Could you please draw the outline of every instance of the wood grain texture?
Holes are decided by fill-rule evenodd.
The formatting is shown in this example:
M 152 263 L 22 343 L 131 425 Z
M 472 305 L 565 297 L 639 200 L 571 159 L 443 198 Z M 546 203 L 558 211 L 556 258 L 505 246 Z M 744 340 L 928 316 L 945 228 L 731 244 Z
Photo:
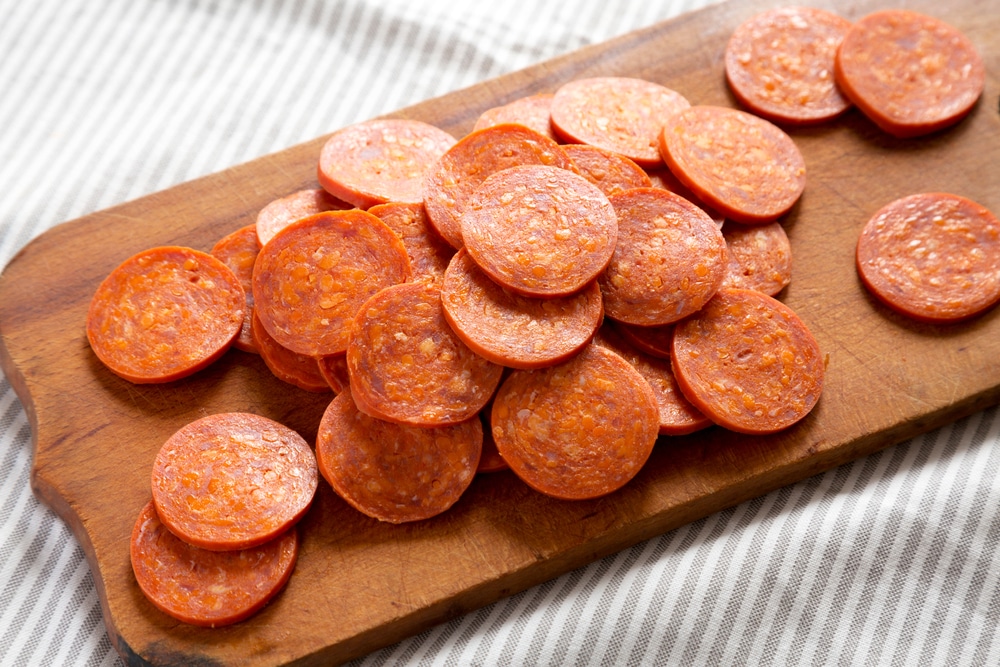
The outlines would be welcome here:
M 644 471 L 620 492 L 594 501 L 569 502 L 543 498 L 507 472 L 481 477 L 449 513 L 415 525 L 383 525 L 352 510 L 324 483 L 303 522 L 301 559 L 287 588 L 256 617 L 234 626 L 212 630 L 178 624 L 149 605 L 135 583 L 128 560 L 128 540 L 135 517 L 150 497 L 151 462 L 164 440 L 185 423 L 213 412 L 248 411 L 275 418 L 314 442 L 320 416 L 330 397 L 299 391 L 273 378 L 258 357 L 235 350 L 191 379 L 165 385 L 131 385 L 108 372 L 90 351 L 83 328 L 87 306 L 99 282 L 126 257 L 151 246 L 178 243 L 207 251 L 223 235 L 253 221 L 258 210 L 273 199 L 315 184 L 315 167 L 323 138 L 54 228 L 29 244 L 0 275 L 0 361 L 27 410 L 34 439 L 33 490 L 72 526 L 93 571 L 111 640 L 129 664 L 331 664 L 351 659 L 688 522 L 931 429 L 1000 401 L 1000 308 L 960 325 L 938 326 L 907 321 L 868 297 L 855 274 L 853 256 L 857 235 L 868 217 L 891 199 L 921 191 L 954 191 L 1000 213 L 998 90 L 1000 86 L 1000 17 L 992 0 L 968 0 L 947 4 L 915 0 L 906 7 L 940 16 L 966 33 L 986 60 L 987 90 L 969 117 L 956 127 L 920 140 L 895 140 L 854 111 L 833 123 L 790 132 L 807 159 L 807 192 L 784 222 L 793 247 L 794 277 L 781 299 L 806 320 L 829 359 L 826 391 L 812 415 L 776 436 L 750 437 L 715 429 L 685 437 L 662 438 Z M 618 75 L 649 79 L 678 90 L 695 104 L 737 105 L 723 83 L 722 54 L 728 35 L 743 19 L 778 2 L 759 0 L 718 5 L 398 112 L 395 116 L 424 120 L 462 137 L 482 110 L 527 94 L 554 91 L 561 83 L 581 76 Z M 840 3 L 816 3 L 852 19 L 888 5 L 862 0 Z

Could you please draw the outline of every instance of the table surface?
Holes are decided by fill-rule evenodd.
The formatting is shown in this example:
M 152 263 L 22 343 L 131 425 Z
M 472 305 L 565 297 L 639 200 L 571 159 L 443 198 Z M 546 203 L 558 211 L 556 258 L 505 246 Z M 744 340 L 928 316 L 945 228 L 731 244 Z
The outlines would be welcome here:
M 350 123 L 391 111 L 696 8 L 704 0 L 688 3 L 502 2 L 479 8 L 442 2 L 195 2 L 177 6 L 145 0 L 0 2 L 0 144 L 0 267 L 32 238 L 56 224 L 313 138 Z M 1000 420 L 992 408 L 937 431 L 676 530 L 370 655 L 358 664 L 818 664 L 1000 664 L 997 547 L 1000 540 L 1000 489 L 994 482 L 999 464 Z M 107 639 L 95 590 L 83 553 L 64 524 L 30 494 L 31 434 L 23 408 L 5 378 L 0 381 L 0 629 L 0 665 L 114 664 L 118 659 Z

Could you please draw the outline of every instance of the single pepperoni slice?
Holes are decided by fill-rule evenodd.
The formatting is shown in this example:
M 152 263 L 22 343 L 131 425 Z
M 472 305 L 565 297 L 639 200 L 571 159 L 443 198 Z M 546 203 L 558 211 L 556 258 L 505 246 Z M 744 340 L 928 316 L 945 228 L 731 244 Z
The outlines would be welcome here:
M 455 251 L 437 232 L 429 223 L 422 204 L 388 203 L 372 207 L 369 212 L 381 220 L 401 238 L 409 257 L 414 280 L 426 279 L 440 281 Z
M 282 346 L 273 339 L 260 322 L 259 317 L 253 316 L 251 326 L 251 335 L 262 359 L 273 375 L 279 379 L 307 391 L 318 393 L 329 392 L 331 388 L 316 358 L 294 352 Z
M 87 315 L 87 335 L 91 348 L 103 364 L 116 375 L 135 383 L 162 383 L 188 376 L 217 360 L 230 346 L 241 330 L 246 309 L 246 297 L 239 280 L 225 264 L 209 254 L 183 247 L 165 246 L 143 251 L 128 259 L 110 273 L 100 285 L 92 298 Z
M 588 343 L 600 324 L 603 315 L 602 296 L 596 281 L 570 297 L 540 299 L 521 296 L 504 289 L 485 275 L 463 248 L 455 257 L 446 273 L 442 289 L 442 302 L 445 317 L 458 337 L 476 353 L 495 363 L 514 368 L 538 368 L 556 364 L 575 354 Z
M 254 269 L 254 286 L 255 312 L 268 332 L 280 345 L 300 354 L 317 357 L 346 351 L 351 322 L 361 304 L 382 288 L 408 280 L 411 274 L 408 256 L 400 238 L 375 216 L 360 210 L 325 212 L 300 220 L 281 231 L 260 251 Z
M 488 276 L 505 287 L 526 296 L 549 297 L 565 296 L 580 290 L 600 274 L 608 264 L 615 247 L 618 226 L 615 211 L 604 194 L 583 177 L 563 169 L 541 166 L 523 166 L 508 169 L 490 176 L 470 198 L 461 221 L 462 233 L 469 254 Z
M 456 249 L 463 247 L 461 221 L 466 201 L 487 177 L 506 168 L 523 165 L 541 165 L 569 169 L 573 168 L 572 162 L 557 142 L 522 125 L 502 124 L 471 133 L 456 143 L 441 159 L 437 166 L 429 171 L 423 190 L 425 209 L 432 226 Z
M 317 360 L 320 374 L 326 382 L 330 389 L 338 394 L 345 390 L 349 385 L 349 374 L 346 361 L 346 352 L 341 354 L 329 355 L 322 357 Z
M 551 139 L 556 140 L 550 121 L 550 111 L 554 94 L 538 94 L 520 98 L 504 105 L 491 108 L 482 113 L 476 122 L 473 131 L 479 130 L 497 125 L 513 123 L 523 125 Z
M 707 204 L 729 219 L 750 224 L 770 222 L 787 213 L 800 196 L 805 186 L 806 169 L 802 155 L 790 137 L 775 125 L 754 115 L 734 109 L 710 106 L 697 106 L 677 114 L 664 126 L 660 139 L 661 151 L 672 173 Z
M 390 202 L 418 203 L 422 201 L 422 184 L 427 171 L 434 168 L 438 160 L 455 142 L 454 137 L 436 127 L 419 121 L 402 119 L 367 120 L 344 128 L 332 134 L 322 148 L 318 168 L 318 179 L 322 187 L 334 196 L 362 209 L 378 204 Z
M 234 347 L 247 352 L 259 353 L 250 332 L 253 313 L 252 277 L 253 268 L 259 249 L 255 225 L 248 225 L 222 238 L 211 249 L 210 254 L 224 263 L 239 280 L 246 296 L 244 320 L 239 334 L 233 342 Z
M 255 227 L 258 245 L 263 246 L 279 231 L 293 222 L 317 213 L 333 210 L 346 210 L 352 208 L 352 205 L 340 200 L 321 189 L 305 189 L 273 201 L 259 211 Z
M 711 426 L 712 422 L 686 399 L 678 387 L 668 359 L 659 358 L 646 354 L 633 346 L 615 328 L 605 323 L 594 339 L 597 344 L 607 348 L 619 355 L 635 368 L 650 385 L 657 400 L 659 411 L 659 433 L 666 435 L 685 435 Z
M 674 325 L 670 324 L 661 326 L 638 326 L 620 322 L 613 322 L 614 326 L 630 344 L 649 355 L 663 359 L 669 359 Z
M 784 7 L 769 10 L 756 15 L 738 26 L 730 38 L 725 53 L 725 72 L 730 88 L 739 101 L 752 112 L 775 122 L 800 125 L 830 120 L 846 111 L 851 105 L 836 86 L 834 75 L 834 63 L 837 49 L 851 25 L 850 21 L 830 12 L 810 7 Z
M 856 252 L 857 270 L 867 289 L 891 308 L 914 319 L 931 322 L 947 322 L 965 319 L 988 309 L 1000 300 L 1000 223 L 989 210 L 965 198 L 945 193 L 924 193 L 901 198 L 880 209 L 866 224 L 860 235 Z
M 723 226 L 722 231 L 728 248 L 730 260 L 724 286 L 752 289 L 774 296 L 790 283 L 792 266 L 791 245 L 784 228 L 777 221 L 763 225 L 755 226 L 745 226 L 731 223 Z
M 153 500 L 160 519 L 175 535 L 191 545 L 217 551 L 246 549 L 272 540 L 295 524 L 310 506 L 318 483 L 318 475 L 314 453 L 298 433 L 273 420 L 250 413 L 222 413 L 208 416 L 188 424 L 169 437 L 155 458 L 152 471 Z
M 690 202 L 667 191 L 653 188 L 638 188 L 610 197 L 619 221 L 619 239 L 610 263 L 599 279 L 606 315 L 616 320 L 640 326 L 664 325 L 678 320 L 700 309 L 717 291 L 724 277 L 727 265 L 724 239 L 717 226 L 703 211 Z
M 294 528 L 267 543 L 244 550 L 221 552 L 206 550 L 190 545 L 173 535 L 159 520 L 151 501 L 141 511 L 133 529 L 130 542 L 130 560 L 138 584 L 143 593 L 156 608 L 181 622 L 204 627 L 220 627 L 245 620 L 265 606 L 285 585 L 293 572 L 298 553 L 298 533 Z
M 327 408 L 319 426 L 316 449 L 319 468 L 324 478 L 347 503 L 362 513 L 384 522 L 400 523 L 427 519 L 448 510 L 460 497 L 474 478 L 481 452 L 483 437 L 481 422 L 477 417 L 456 425 L 434 428 L 419 428 L 396 424 L 373 418 L 359 411 L 348 388 L 336 397 Z
M 382 290 L 362 306 L 354 323 L 346 358 L 354 400 L 362 412 L 384 420 L 418 426 L 430 427 L 457 423 L 473 418 L 492 396 L 500 380 L 502 368 L 475 354 L 455 334 L 444 318 L 440 288 L 432 283 L 406 283 Z
M 823 386 L 824 362 L 818 345 L 803 321 L 788 307 L 771 297 L 753 290 L 723 289 L 700 311 L 675 327 L 672 351 L 673 369 L 679 386 L 687 399 L 713 421 L 730 430 L 750 434 L 773 433 L 789 427 L 807 415 L 818 401 Z
M 662 166 L 663 161 L 657 147 L 657 139 L 661 128 L 672 115 L 689 107 L 689 102 L 680 94 L 663 86 L 645 80 L 620 77 L 599 77 L 570 81 L 559 88 L 552 103 L 551 120 L 557 135 L 569 142 L 589 144 L 623 155 L 643 167 Z
M 686 199 L 700 208 L 721 228 L 725 220 L 724 216 L 706 204 L 666 168 L 647 171 L 652 187 L 665 189 Z
M 501 386 L 493 405 L 491 416 L 492 431 L 499 451 L 514 473 L 532 488 L 544 494 L 564 499 L 586 499 L 602 496 L 621 488 L 637 474 L 648 458 L 656 441 L 659 425 L 659 412 L 655 395 L 646 380 L 621 357 L 601 346 L 589 345 L 580 354 L 563 364 L 534 371 L 515 370 Z
M 928 134 L 958 122 L 969 112 L 984 90 L 985 66 L 971 41 L 957 29 L 937 19 L 914 12 L 900 9 L 876 12 L 857 21 L 846 35 L 837 53 L 835 64 L 836 81 L 846 97 L 856 104 L 866 116 L 887 133 L 902 138 Z
M 564 145 L 564 149 L 581 175 L 594 184 L 606 195 L 610 196 L 631 188 L 644 187 L 651 187 L 650 177 L 633 161 L 623 156 L 604 149 L 583 144 Z

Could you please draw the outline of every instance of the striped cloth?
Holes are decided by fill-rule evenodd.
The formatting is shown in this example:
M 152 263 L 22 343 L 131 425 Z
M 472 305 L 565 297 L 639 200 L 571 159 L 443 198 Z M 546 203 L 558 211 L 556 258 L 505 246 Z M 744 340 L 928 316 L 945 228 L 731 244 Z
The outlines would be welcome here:
M 255 0 L 36 0 L 0 2 L 0 267 L 33 237 L 58 223 L 296 144 L 340 127 L 516 69 L 704 5 L 707 0 L 615 3 L 599 0 L 452 2 L 425 0 Z M 906 443 L 663 535 L 361 659 L 358 665 L 1000 665 L 1000 453 L 1000 420 L 995 407 Z M 0 379 L 0 665 L 112 665 L 120 662 L 106 636 L 90 569 L 69 530 L 28 490 L 32 440 L 24 411 L 6 379 Z

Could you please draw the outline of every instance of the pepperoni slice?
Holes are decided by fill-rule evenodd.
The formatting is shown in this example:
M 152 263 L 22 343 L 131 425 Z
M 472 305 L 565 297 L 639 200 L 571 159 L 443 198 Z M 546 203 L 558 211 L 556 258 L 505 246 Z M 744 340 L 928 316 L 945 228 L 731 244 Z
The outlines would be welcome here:
M 455 251 L 436 231 L 429 223 L 423 204 L 388 203 L 372 207 L 369 212 L 381 220 L 400 237 L 409 257 L 414 280 L 428 279 L 440 282 Z
M 700 208 L 721 228 L 725 220 L 724 216 L 706 204 L 666 168 L 647 171 L 652 187 L 665 189 L 686 199 Z
M 724 277 L 727 264 L 724 238 L 715 223 L 700 209 L 688 201 L 667 191 L 653 188 L 638 188 L 610 197 L 619 221 L 619 239 L 609 266 L 599 279 L 607 316 L 626 323 L 643 326 L 664 325 L 678 320 L 700 309 L 718 289 Z
M 542 165 L 569 169 L 573 168 L 572 162 L 561 147 L 553 140 L 521 125 L 503 124 L 473 132 L 456 143 L 441 159 L 439 164 L 431 170 L 424 185 L 424 204 L 429 220 L 438 233 L 457 249 L 464 246 L 460 221 L 466 201 L 487 177 L 506 168 L 523 165 Z
M 835 82 L 834 63 L 837 49 L 851 25 L 850 21 L 830 12 L 810 7 L 783 7 L 762 12 L 738 26 L 730 38 L 725 53 L 725 72 L 730 88 L 739 101 L 754 113 L 775 122 L 793 124 L 808 124 L 829 120 L 845 112 L 851 103 L 842 95 Z
M 419 121 L 403 119 L 383 119 L 367 121 L 343 128 L 332 134 L 322 148 L 317 173 L 320 185 L 332 195 L 362 209 L 378 204 L 390 202 L 418 203 L 422 201 L 422 184 L 427 171 L 434 168 L 438 160 L 455 142 L 454 137 L 436 127 Z
M 631 188 L 644 187 L 651 187 L 650 178 L 643 169 L 630 159 L 607 150 L 583 144 L 564 145 L 564 149 L 581 175 L 594 184 L 606 195 L 610 196 Z
M 629 343 L 633 346 L 649 355 L 662 359 L 669 359 L 674 325 L 670 324 L 661 326 L 640 326 L 632 325 L 621 322 L 613 322 L 614 326 Z
M 792 266 L 791 245 L 783 226 L 778 221 L 764 225 L 747 227 L 731 223 L 723 226 L 722 231 L 728 248 L 730 260 L 724 286 L 752 289 L 774 296 L 790 283 Z
M 362 306 L 353 325 L 347 359 L 351 388 L 356 404 L 365 413 L 384 420 L 426 427 L 453 424 L 473 418 L 492 396 L 500 380 L 502 368 L 477 355 L 458 338 L 445 320 L 439 287 L 431 283 L 406 283 L 382 290 Z
M 902 138 L 928 134 L 958 122 L 969 112 L 984 90 L 985 66 L 971 41 L 957 29 L 937 19 L 911 11 L 898 9 L 876 12 L 857 21 L 846 35 L 837 53 L 835 64 L 836 81 L 846 97 L 855 103 L 866 116 L 887 133 Z
M 314 453 L 298 433 L 273 420 L 250 413 L 222 413 L 208 416 L 188 424 L 169 437 L 155 458 L 152 471 L 152 492 L 157 514 L 172 533 L 191 545 L 215 551 L 246 549 L 272 540 L 295 524 L 311 504 L 318 482 Z
M 412 274 L 406 250 L 398 236 L 376 217 L 363 210 L 325 212 L 300 220 L 281 231 L 261 251 L 255 264 L 253 289 L 256 313 L 269 334 L 282 346 L 300 354 L 317 357 L 346 351 L 351 322 L 361 304 L 382 288 L 408 280 Z
M 509 466 L 500 454 L 492 435 L 491 428 L 489 422 L 489 411 L 485 409 L 480 414 L 483 431 L 483 438 L 482 453 L 476 470 L 477 474 L 482 473 L 491 473 L 509 469 Z
M 478 418 L 454 425 L 435 428 L 416 428 L 375 419 L 357 410 L 349 388 L 336 397 L 326 409 L 319 427 L 316 450 L 319 468 L 324 478 L 347 503 L 364 514 L 384 522 L 397 523 L 424 520 L 448 510 L 466 490 L 474 477 L 481 452 L 483 437 L 481 422 Z
M 661 128 L 672 115 L 689 107 L 689 102 L 677 92 L 646 80 L 620 77 L 600 77 L 573 80 L 563 85 L 556 92 L 551 111 L 551 121 L 557 135 L 569 142 L 590 144 L 623 155 L 643 167 L 662 166 L 663 160 L 657 148 L 657 139 Z
M 717 424 L 734 431 L 750 434 L 773 433 L 789 427 L 807 415 L 818 401 L 823 386 L 824 362 L 818 345 L 803 321 L 788 307 L 771 297 L 753 290 L 723 289 L 700 311 L 675 327 L 672 351 L 673 369 L 679 386 L 687 399 Z
M 268 603 L 285 585 L 293 572 L 298 553 L 298 532 L 293 528 L 270 542 L 248 549 L 225 552 L 211 551 L 192 546 L 174 536 L 159 520 L 152 501 L 141 511 L 133 529 L 130 542 L 130 559 L 137 583 L 145 596 L 159 610 L 184 623 L 213 628 L 240 622 L 253 615 Z
M 615 247 L 618 226 L 615 211 L 604 194 L 583 177 L 563 169 L 541 166 L 522 166 L 504 170 L 487 178 L 469 200 L 461 221 L 462 234 L 469 254 L 488 276 L 505 287 L 523 295 L 543 297 L 565 296 L 581 289 L 599 275 L 608 264 Z
M 550 111 L 554 94 L 538 94 L 520 98 L 504 105 L 491 108 L 482 113 L 476 122 L 472 131 L 476 131 L 497 125 L 513 123 L 523 125 L 551 139 L 556 140 L 550 121 Z
M 540 299 L 520 296 L 504 289 L 487 277 L 463 248 L 456 256 L 449 267 L 442 288 L 442 302 L 445 317 L 458 337 L 476 353 L 495 363 L 514 368 L 537 368 L 559 363 L 576 353 L 589 342 L 600 323 L 603 315 L 602 296 L 596 281 L 572 296 L 550 299 Z
M 258 244 L 263 246 L 279 231 L 293 222 L 317 213 L 333 210 L 347 210 L 353 206 L 340 200 L 321 189 L 305 189 L 273 201 L 268 204 L 259 212 L 255 226 Z
M 338 394 L 345 390 L 349 385 L 349 374 L 346 361 L 346 351 L 345 353 L 325 356 L 318 359 L 318 366 L 320 374 L 326 382 L 330 389 Z
M 252 338 L 250 331 L 253 313 L 252 276 L 253 268 L 259 249 L 256 225 L 248 225 L 222 238 L 211 249 L 210 254 L 220 260 L 230 269 L 240 282 L 246 296 L 244 320 L 239 334 L 233 342 L 234 347 L 247 352 L 258 353 L 258 349 Z
M 87 336 L 91 347 L 100 361 L 115 374 L 134 383 L 162 383 L 185 377 L 209 365 L 224 353 L 242 329 L 247 299 L 239 280 L 225 264 L 209 254 L 183 247 L 165 246 L 143 251 L 128 259 L 110 273 L 100 285 L 92 298 L 87 315 Z
M 752 114 L 729 108 L 709 106 L 697 106 L 675 115 L 664 127 L 660 137 L 660 148 L 672 173 L 709 206 L 717 210 L 725 217 L 739 222 L 755 224 L 773 221 L 788 212 L 804 191 L 806 171 L 804 159 L 792 139 L 777 126 Z
M 491 419 L 493 435 L 500 453 L 517 476 L 534 489 L 544 494 L 565 499 L 586 499 L 602 496 L 621 488 L 636 475 L 648 458 L 656 441 L 659 425 L 659 409 L 651 387 L 628 362 L 606 348 L 590 344 L 580 354 L 563 364 L 534 371 L 515 370 L 501 386 L 493 405 Z
M 251 327 L 251 336 L 265 364 L 276 378 L 305 390 L 316 393 L 324 393 L 331 390 L 331 386 L 324 375 L 316 358 L 291 351 L 277 343 L 264 328 L 258 317 L 253 316 Z
M 856 254 L 857 270 L 867 289 L 894 310 L 918 320 L 932 322 L 947 322 L 965 319 L 988 309 L 1000 300 L 1000 223 L 990 211 L 969 199 L 946 193 L 922 193 L 896 200 L 879 210 L 866 224 L 859 237 Z

